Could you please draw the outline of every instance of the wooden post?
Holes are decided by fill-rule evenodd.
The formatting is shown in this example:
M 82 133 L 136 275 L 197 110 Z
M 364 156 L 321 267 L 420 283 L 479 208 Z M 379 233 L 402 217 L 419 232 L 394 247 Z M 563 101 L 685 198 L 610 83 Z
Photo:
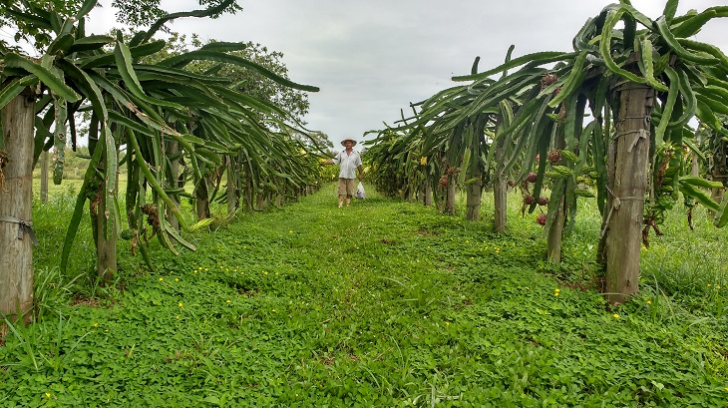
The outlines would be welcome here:
M 639 291 L 638 285 L 645 191 L 647 186 L 650 137 L 650 118 L 654 103 L 654 90 L 646 86 L 627 82 L 620 87 L 620 109 L 616 123 L 614 177 L 611 206 L 604 209 L 607 214 L 605 250 L 606 271 L 605 276 L 606 280 L 605 293 L 607 300 L 612 303 L 624 303 L 627 297 Z
M 697 154 L 698 153 L 692 152 L 691 154 L 692 162 L 691 175 L 697 178 L 700 174 L 700 169 L 699 158 Z
M 453 216 L 455 212 L 455 197 L 456 193 L 455 178 L 453 175 L 448 175 L 447 179 L 448 181 L 447 188 L 445 212 Z
M 49 182 L 48 178 L 49 162 L 49 155 L 47 151 L 43 151 L 41 155 L 41 167 L 40 194 L 41 202 L 45 204 L 48 200 L 48 194 Z
M 713 188 L 711 191 L 711 198 L 719 204 L 721 204 L 726 190 L 723 186 L 722 188 Z M 714 165 L 712 172 L 712 180 L 718 182 L 724 182 L 724 175 L 720 174 L 720 171 L 718 167 Z
M 557 213 L 552 225 L 548 231 L 547 240 L 547 258 L 551 263 L 560 264 L 562 252 L 562 242 L 566 211 L 565 206 L 565 198 L 562 196 L 556 209 Z
M 236 176 L 238 173 L 236 168 L 235 161 L 232 156 L 227 156 L 227 199 L 228 215 L 229 217 L 233 216 L 236 212 L 239 204 L 238 199 L 238 192 L 237 180 L 240 178 Z
M 432 180 L 428 176 L 425 182 L 424 203 L 425 206 L 432 206 L 433 196 Z
M 99 277 L 106 283 L 110 283 L 117 272 L 118 268 L 117 263 L 117 227 L 114 218 L 107 218 L 107 214 L 106 207 L 104 203 L 105 200 L 101 199 L 98 204 L 96 228 L 97 240 L 96 238 L 97 250 L 97 272 Z M 107 238 L 105 230 L 109 229 Z M 108 205 L 114 205 L 110 201 Z M 102 183 L 101 187 L 103 190 L 104 186 Z
M 468 220 L 473 221 L 479 221 L 479 212 L 481 204 L 482 194 L 482 182 L 480 174 L 475 174 L 472 176 L 477 178 L 477 181 L 470 184 L 467 188 L 467 211 L 466 216 Z
M 28 229 L 13 220 L 18 220 L 30 225 L 32 218 L 32 169 L 33 171 L 35 98 L 30 92 L 26 91 L 11 101 L 1 111 L 2 118 L 4 153 L 8 161 L 0 171 L 4 180 L 0 189 L 0 265 L 0 313 L 4 314 L 11 322 L 21 318 L 28 324 L 32 318 L 33 298 L 33 284 L 34 280 L 32 263 L 33 245 Z
M 209 195 L 206 182 L 205 180 L 200 180 L 195 190 L 196 201 L 195 201 L 197 218 L 199 222 L 200 221 L 205 219 L 210 218 L 211 214 L 210 210 Z
M 494 231 L 499 234 L 505 233 L 507 228 L 507 204 L 508 184 L 507 177 L 505 173 L 505 140 L 502 136 L 496 143 L 495 159 L 496 165 L 493 190 L 494 194 Z
M 564 192 L 561 196 L 558 205 L 554 208 L 557 212 L 553 222 L 547 232 L 547 259 L 552 263 L 559 264 L 561 260 L 563 234 L 565 225 L 566 211 L 565 191 L 568 183 L 564 182 L 561 187 Z M 565 138 L 562 130 L 558 134 L 554 144 L 555 149 L 563 150 L 566 146 Z
M 167 175 L 167 186 L 176 190 L 179 186 L 180 161 L 179 158 L 180 150 L 178 141 L 166 141 L 166 156 L 170 158 L 170 162 L 171 164 L 169 173 Z M 170 208 L 167 208 L 165 216 L 172 228 L 179 231 L 180 227 L 179 222 L 173 214 Z M 179 207 L 180 204 L 178 192 L 170 194 L 170 199 Z

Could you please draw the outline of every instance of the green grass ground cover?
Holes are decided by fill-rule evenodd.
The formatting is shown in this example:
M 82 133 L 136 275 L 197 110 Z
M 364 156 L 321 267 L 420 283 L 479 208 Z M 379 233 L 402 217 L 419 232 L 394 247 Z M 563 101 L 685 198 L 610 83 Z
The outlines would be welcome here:
M 37 253 L 37 300 L 44 306 L 42 322 L 9 333 L 0 353 L 0 406 L 204 407 L 208 406 L 383 407 L 407 406 L 538 407 L 728 407 L 728 341 L 725 253 L 726 231 L 715 230 L 702 212 L 696 212 L 696 232 L 689 233 L 679 209 L 673 213 L 662 238 L 654 238 L 643 259 L 643 292 L 626 305 L 610 311 L 592 286 L 598 215 L 587 200 L 573 236 L 566 241 L 564 266 L 554 267 L 541 262 L 546 248 L 534 215 L 520 218 L 518 198 L 513 196 L 508 236 L 491 235 L 489 219 L 476 224 L 410 203 L 385 200 L 368 190 L 368 199 L 338 210 L 331 185 L 317 194 L 282 209 L 244 215 L 230 226 L 191 236 L 199 251 L 175 256 L 159 248 L 153 250 L 158 270 L 150 272 L 123 247 L 117 288 L 98 287 L 86 274 L 93 263 L 92 240 L 86 226 L 74 248 L 72 269 L 66 277 L 54 270 L 65 225 L 57 220 L 69 217 L 73 203 L 62 195 L 33 214 L 42 241 Z M 492 214 L 491 203 L 486 201 L 482 214 Z

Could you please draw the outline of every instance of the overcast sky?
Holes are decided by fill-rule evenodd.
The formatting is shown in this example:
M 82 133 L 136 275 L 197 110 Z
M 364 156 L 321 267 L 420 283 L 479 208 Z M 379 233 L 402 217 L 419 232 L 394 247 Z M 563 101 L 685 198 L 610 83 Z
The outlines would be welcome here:
M 475 57 L 481 56 L 480 70 L 501 64 L 509 45 L 516 44 L 514 56 L 541 51 L 570 51 L 572 38 L 588 18 L 597 15 L 602 8 L 613 1 L 553 0 L 547 2 L 535 0 L 490 1 L 486 0 L 366 0 L 237 0 L 245 9 L 236 15 L 226 15 L 217 20 L 188 18 L 176 20 L 169 28 L 184 34 L 197 33 L 201 38 L 225 41 L 253 41 L 285 54 L 283 61 L 289 69 L 290 78 L 296 82 L 320 87 L 321 92 L 308 95 L 311 105 L 306 120 L 310 129 L 323 131 L 336 143 L 348 136 L 360 140 L 366 131 L 384 128 L 383 122 L 391 124 L 400 118 L 400 108 L 410 111 L 409 102 L 418 102 L 453 84 L 449 77 L 468 73 Z M 697 36 L 697 40 L 714 44 L 728 54 L 728 19 L 713 21 Z M 100 0 L 104 7 L 95 9 L 90 18 L 89 31 L 103 34 L 116 24 L 110 0 Z M 633 0 L 632 5 L 652 18 L 660 16 L 665 0 Z M 163 0 L 162 8 L 168 11 L 180 11 L 200 8 L 196 0 Z M 692 8 L 700 11 L 711 6 L 724 5 L 726 1 L 682 0 L 678 15 Z

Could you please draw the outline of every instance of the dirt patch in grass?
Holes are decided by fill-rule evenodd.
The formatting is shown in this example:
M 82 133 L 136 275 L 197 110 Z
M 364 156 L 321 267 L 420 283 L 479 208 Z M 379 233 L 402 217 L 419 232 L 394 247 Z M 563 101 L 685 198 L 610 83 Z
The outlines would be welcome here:
M 100 306 L 100 302 L 96 299 L 80 298 L 74 298 L 71 303 L 72 306 L 81 306 L 94 307 L 98 307 Z
M 419 235 L 425 237 L 431 237 L 435 238 L 440 236 L 439 234 L 432 232 L 424 228 L 421 228 L 414 232 L 415 235 Z
M 3 347 L 5 344 L 5 338 L 8 331 L 8 328 L 6 324 L 2 323 L 1 325 L 0 323 L 0 347 Z

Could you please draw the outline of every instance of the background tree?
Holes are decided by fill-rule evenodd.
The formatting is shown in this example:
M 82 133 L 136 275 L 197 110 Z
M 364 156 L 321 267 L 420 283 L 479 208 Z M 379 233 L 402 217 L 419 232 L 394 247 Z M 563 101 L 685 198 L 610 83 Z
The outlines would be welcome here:
M 76 15 L 86 1 L 83 0 L 0 0 L 0 26 L 11 28 L 15 33 L 14 38 L 15 42 L 26 41 L 33 45 L 37 50 L 41 51 L 51 42 L 53 29 L 53 21 L 49 24 L 45 21 L 33 18 L 34 14 L 52 9 L 61 17 L 70 17 Z M 0 40 L 0 44 L 4 47 L 10 46 L 4 40 Z
M 160 8 L 161 0 L 112 0 L 112 6 L 118 9 L 116 16 L 119 22 L 133 26 L 148 26 L 171 14 Z M 209 17 L 214 19 L 225 13 L 234 14 L 244 9 L 234 1 L 232 4 L 227 5 Z M 198 3 L 206 8 L 213 8 L 227 2 L 224 0 L 198 0 Z

